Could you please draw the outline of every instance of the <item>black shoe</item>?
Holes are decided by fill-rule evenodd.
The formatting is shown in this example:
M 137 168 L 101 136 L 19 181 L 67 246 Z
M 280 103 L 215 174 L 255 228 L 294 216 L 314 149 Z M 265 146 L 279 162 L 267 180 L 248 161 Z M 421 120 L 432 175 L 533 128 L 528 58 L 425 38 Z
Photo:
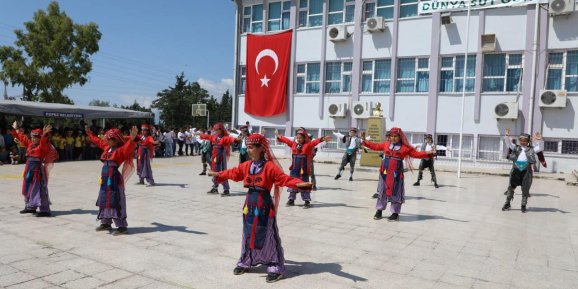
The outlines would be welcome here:
M 382 218 L 382 212 L 381 210 L 377 210 L 373 218 L 375 220 L 383 219 Z
M 434 187 L 437 188 L 439 188 L 439 185 L 436 183 L 434 183 Z
M 342 176 L 338 174 L 338 175 L 335 176 L 334 180 L 337 180 Z
M 116 236 L 118 235 L 121 235 L 126 234 L 128 230 L 127 227 L 120 227 L 112 234 Z
M 312 187 L 312 191 L 317 191 L 317 189 L 316 185 L 313 185 Z
M 510 210 L 511 206 L 509 203 L 505 203 L 503 207 L 502 206 L 502 211 L 508 211 Z
M 418 181 L 414 183 L 413 186 L 420 186 L 420 182 Z
M 36 214 L 36 217 L 50 217 L 52 216 L 50 212 L 40 212 Z
M 350 176 L 349 181 L 353 181 L 353 178 L 351 177 Z
M 235 276 L 236 275 L 240 275 L 245 273 L 249 270 L 246 268 L 240 267 L 236 267 L 233 272 Z
M 36 213 L 36 210 L 35 209 L 31 209 L 25 208 L 25 209 L 20 211 L 20 214 L 32 214 Z
M 110 224 L 102 224 L 96 228 L 95 227 L 95 231 L 108 231 L 112 230 L 112 228 Z
M 207 175 L 206 171 L 204 171 L 199 174 L 200 175 Z
M 294 206 L 295 205 L 294 200 L 287 200 L 289 201 L 285 204 L 288 206 Z
M 268 283 L 272 283 L 277 281 L 281 279 L 282 278 L 282 274 L 273 273 L 269 273 L 268 275 L 267 273 L 266 282 Z
M 304 205 L 304 209 L 308 209 L 312 207 L 311 206 L 310 201 L 305 201 Z
M 144 183 L 145 185 L 144 180 L 142 180 L 138 182 L 137 185 L 144 185 Z
M 398 213 L 394 213 L 388 217 L 388 221 L 398 221 L 399 219 L 399 215 Z
M 224 192 L 223 190 L 222 196 L 226 196 L 230 194 L 230 191 L 229 190 L 225 190 Z
M 522 205 L 521 208 L 522 213 L 526 213 L 527 209 L 525 205 Z
M 376 194 L 373 194 L 372 198 L 375 199 L 377 199 L 379 197 L 378 193 L 374 193 Z
M 218 190 L 216 189 L 211 189 L 211 190 L 206 193 L 208 194 L 218 194 Z

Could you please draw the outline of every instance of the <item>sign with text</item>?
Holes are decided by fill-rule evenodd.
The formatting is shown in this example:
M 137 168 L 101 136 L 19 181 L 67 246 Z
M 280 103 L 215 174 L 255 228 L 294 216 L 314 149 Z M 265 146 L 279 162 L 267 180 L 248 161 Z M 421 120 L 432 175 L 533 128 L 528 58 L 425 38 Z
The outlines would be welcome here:
M 430 14 L 435 12 L 454 11 L 467 10 L 468 5 L 470 5 L 472 10 L 480 9 L 493 8 L 516 6 L 522 6 L 526 5 L 548 3 L 548 1 L 542 0 L 471 0 L 467 1 L 457 0 L 455 1 L 420 1 L 419 4 L 418 14 Z
M 371 142 L 378 143 L 383 142 L 386 131 L 385 119 L 382 117 L 368 117 L 368 125 L 366 131 L 366 136 L 371 136 Z M 362 166 L 380 167 L 382 158 L 379 155 L 380 151 L 374 151 L 368 150 L 368 152 L 364 152 L 362 153 L 360 162 Z
M 68 118 L 83 119 L 84 117 L 85 116 L 81 113 L 74 113 L 56 112 L 44 112 L 44 116 L 47 117 L 64 118 Z

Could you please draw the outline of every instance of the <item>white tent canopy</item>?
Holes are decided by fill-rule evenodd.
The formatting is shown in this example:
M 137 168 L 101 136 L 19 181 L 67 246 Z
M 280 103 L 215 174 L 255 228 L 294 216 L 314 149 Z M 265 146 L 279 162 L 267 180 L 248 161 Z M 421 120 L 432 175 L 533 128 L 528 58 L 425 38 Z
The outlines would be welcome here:
M 142 112 L 130 110 L 111 107 L 85 106 L 74 105 L 55 103 L 49 103 L 11 100 L 0 100 L 0 113 L 23 116 L 36 116 L 62 118 L 91 119 L 116 119 L 139 118 L 152 118 L 153 114 L 149 112 Z

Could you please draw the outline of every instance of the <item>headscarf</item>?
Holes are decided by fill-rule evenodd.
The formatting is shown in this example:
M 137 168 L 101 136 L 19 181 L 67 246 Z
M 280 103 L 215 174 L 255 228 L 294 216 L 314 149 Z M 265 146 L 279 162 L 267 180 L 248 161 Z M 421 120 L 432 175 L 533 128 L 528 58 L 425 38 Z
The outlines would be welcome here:
M 392 127 L 389 132 L 390 132 L 390 136 L 393 135 L 398 135 L 402 144 L 402 145 L 407 146 L 411 148 L 413 148 L 413 147 L 408 141 L 406 137 L 401 128 L 396 127 Z M 411 171 L 413 171 L 412 158 L 408 155 L 406 155 L 404 159 L 410 170 Z
M 222 123 L 216 123 L 215 125 L 214 123 L 213 130 L 217 131 L 215 130 L 219 129 L 223 132 L 223 136 L 228 136 L 228 132 Z
M 309 143 L 307 142 L 311 141 L 309 134 L 308 134 L 306 129 L 303 127 L 301 127 L 297 129 L 297 133 L 295 134 L 300 134 L 304 137 L 305 141 L 304 143 Z
M 43 136 L 43 132 L 42 129 L 35 129 L 33 130 L 32 130 L 30 134 L 32 138 L 33 137 L 41 137 Z
M 130 157 L 124 160 L 123 163 L 122 173 L 121 173 L 123 177 L 123 180 L 126 184 L 126 182 L 134 172 L 134 168 L 133 157 L 134 152 L 131 152 L 131 153 Z M 114 139 L 118 141 L 120 145 L 117 147 L 120 147 L 124 145 L 129 138 L 125 138 L 120 130 L 116 128 L 115 128 L 108 130 L 104 135 L 105 139 Z
M 55 162 L 58 160 L 59 156 L 57 151 L 55 147 L 49 141 L 48 145 L 48 149 L 44 157 L 44 163 L 46 174 L 46 178 L 47 182 L 48 182 L 51 169 L 53 168 Z M 31 134 L 30 132 L 31 137 L 42 137 L 43 135 L 43 130 L 38 128 L 31 131 Z
M 265 160 L 270 161 L 280 169 L 283 171 L 283 169 L 279 163 L 270 146 L 269 140 L 264 136 L 260 134 L 253 134 L 246 138 L 246 145 L 258 145 L 262 147 L 265 155 Z M 276 213 L 278 208 L 281 192 L 281 187 L 275 184 L 274 189 L 274 201 L 275 211 Z

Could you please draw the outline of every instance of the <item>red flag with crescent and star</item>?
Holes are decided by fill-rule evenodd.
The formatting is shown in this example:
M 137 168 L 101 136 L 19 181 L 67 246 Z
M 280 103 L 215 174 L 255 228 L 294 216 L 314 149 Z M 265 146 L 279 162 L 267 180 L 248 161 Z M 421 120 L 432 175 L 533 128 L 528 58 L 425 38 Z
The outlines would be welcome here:
M 290 55 L 291 47 L 292 29 L 281 33 L 266 35 L 258 35 L 248 34 L 247 39 L 246 78 L 246 85 L 245 104 L 244 111 L 249 114 L 257 116 L 274 116 L 285 112 L 286 106 L 286 97 Z

